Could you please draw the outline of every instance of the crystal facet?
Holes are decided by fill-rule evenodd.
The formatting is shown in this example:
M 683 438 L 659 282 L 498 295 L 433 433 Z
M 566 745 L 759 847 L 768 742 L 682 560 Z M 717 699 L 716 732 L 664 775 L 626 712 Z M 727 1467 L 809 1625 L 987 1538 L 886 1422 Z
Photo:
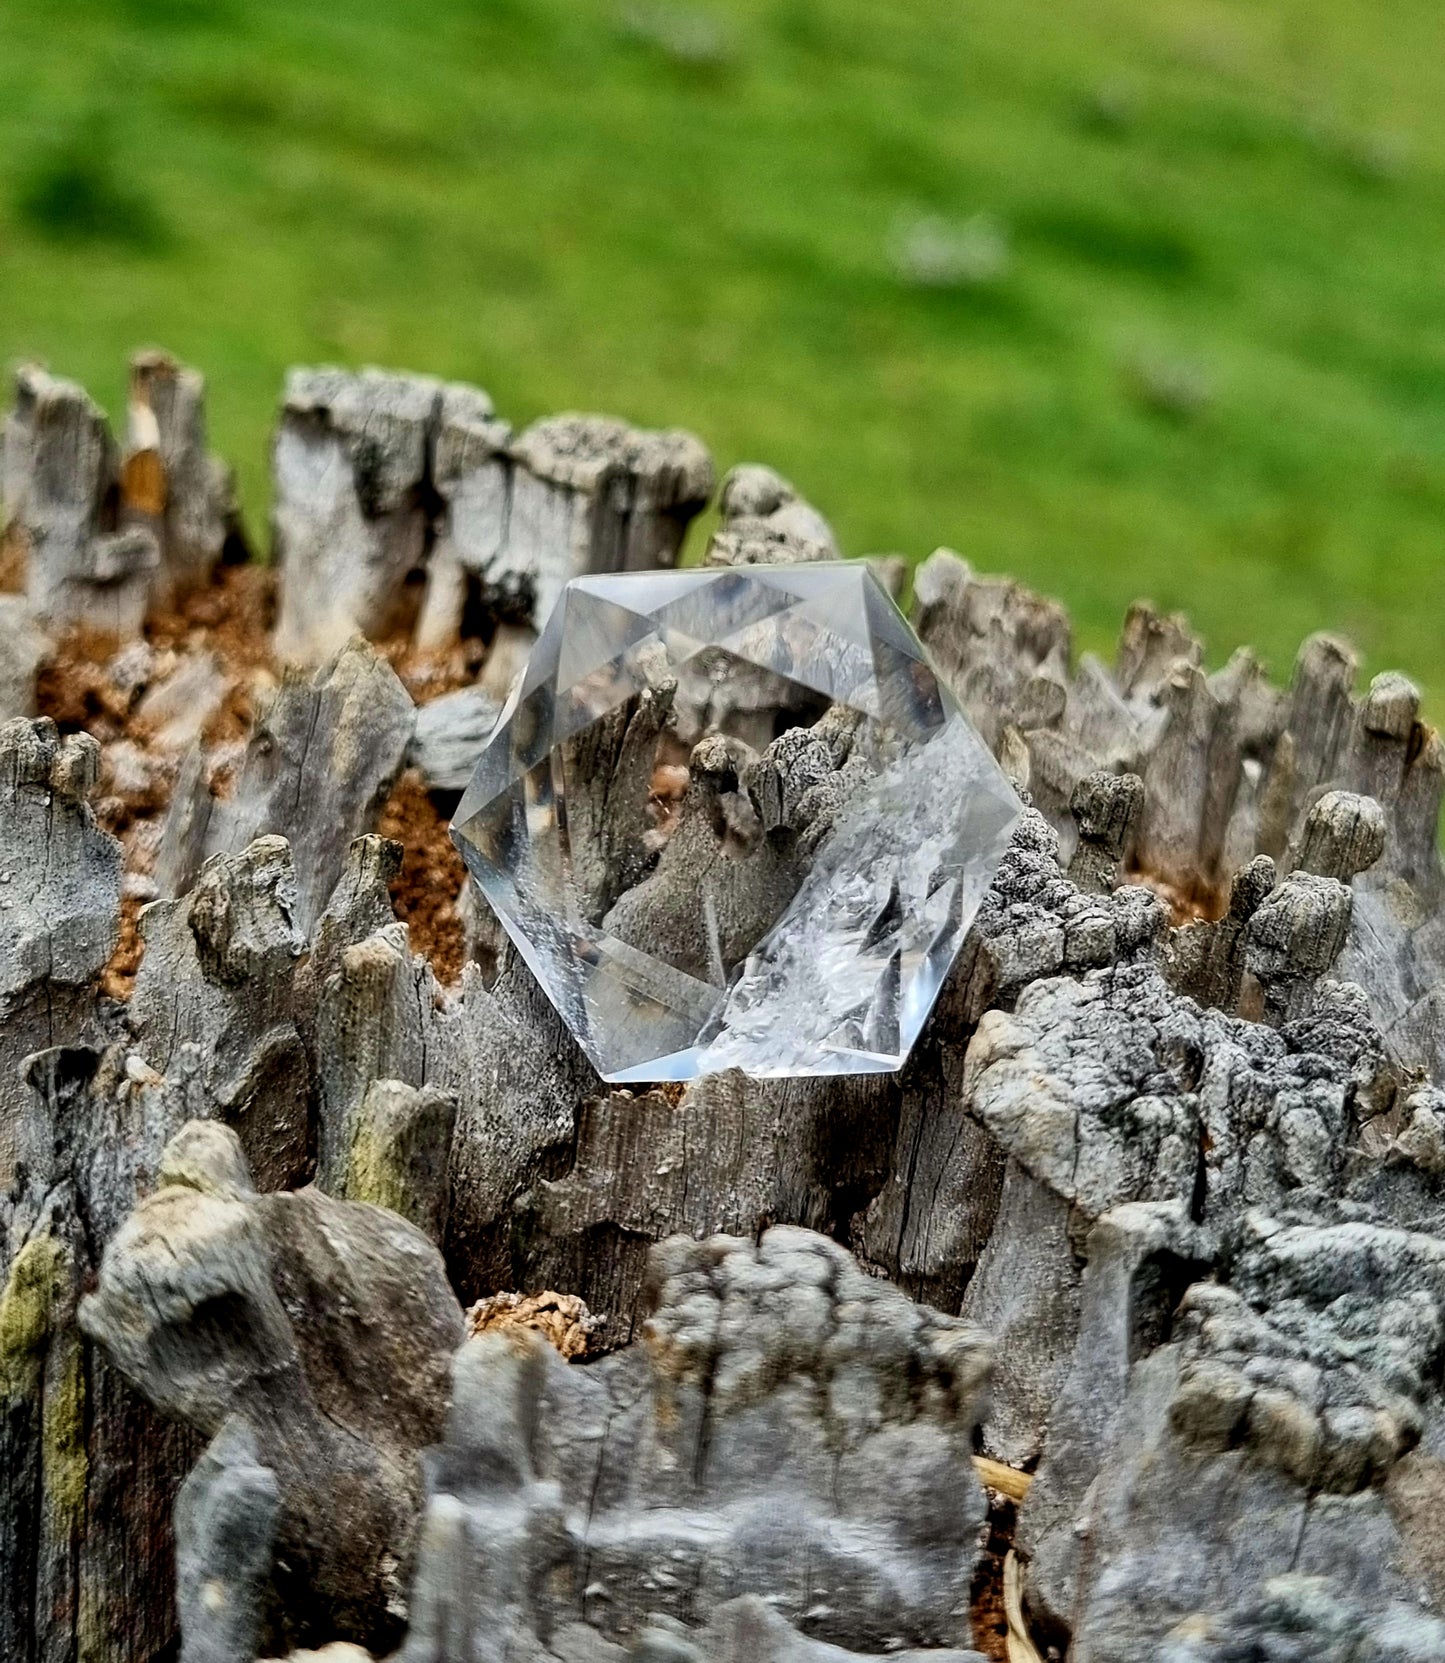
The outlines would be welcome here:
M 899 1069 L 918 1035 L 1006 845 L 1021 805 L 900 612 L 863 561 L 583 576 L 567 584 L 491 736 L 453 821 L 452 835 L 492 908 L 600 1074 L 612 1082 L 679 1080 L 733 1066 L 755 1076 L 854 1074 Z

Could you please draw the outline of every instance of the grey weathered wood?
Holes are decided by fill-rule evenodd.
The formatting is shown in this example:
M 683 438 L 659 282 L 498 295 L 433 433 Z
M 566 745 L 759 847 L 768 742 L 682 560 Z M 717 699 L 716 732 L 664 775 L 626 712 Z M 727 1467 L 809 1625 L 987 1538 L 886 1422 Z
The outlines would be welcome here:
M 150 746 L 165 753 L 185 753 L 200 741 L 204 729 L 220 709 L 232 684 L 216 655 L 202 650 L 188 657 L 167 680 L 151 684 L 136 705 L 135 724 L 146 732 Z
M 127 521 L 152 531 L 161 555 L 151 586 L 153 600 L 166 605 L 207 582 L 229 539 L 242 537 L 230 468 L 208 451 L 204 378 L 163 351 L 145 351 L 131 358 L 124 471 L 128 483 L 124 513 Z
M 1197 922 L 1173 931 L 1165 967 L 1172 985 L 1203 1004 L 1231 1012 L 1240 1009 L 1246 972 L 1249 921 L 1276 886 L 1277 872 L 1273 859 L 1262 854 L 1234 874 L 1226 913 L 1217 920 Z
M 1361 861 L 1345 971 L 1370 992 L 1400 1062 L 1445 1069 L 1445 871 L 1437 837 L 1445 789 L 1445 746 L 1419 719 L 1419 692 L 1402 676 L 1385 674 L 1357 697 L 1355 655 L 1334 637 L 1316 636 L 1302 646 L 1289 689 L 1274 689 L 1255 656 L 1241 649 L 1220 672 L 1204 675 L 1202 647 L 1182 619 L 1165 619 L 1143 603 L 1130 610 L 1112 669 L 1086 655 L 1072 671 L 1067 660 L 1067 622 L 1043 600 L 1003 580 L 978 580 L 957 557 L 940 552 L 919 568 L 916 587 L 916 623 L 957 692 L 1002 756 L 1023 739 L 1029 790 L 1071 850 L 1076 835 L 1069 808 L 1080 783 L 1097 772 L 1140 774 L 1145 786 L 1141 818 L 1125 851 L 1126 866 L 1162 886 L 1177 903 L 1216 917 L 1228 911 L 1231 882 L 1257 854 L 1297 863 L 1317 801 L 1337 791 L 1372 798 L 1383 813 L 1383 849 L 1375 862 Z M 1043 682 L 1065 689 L 1062 707 L 1040 701 Z
M 22 1078 L 31 1098 L 26 1119 L 33 1132 L 23 1165 L 0 1192 L 0 1552 L 0 1655 L 19 1663 L 45 1663 L 74 1656 L 141 1659 L 164 1651 L 174 1634 L 170 1513 L 176 1490 L 198 1448 L 182 1429 L 169 1427 L 132 1394 L 76 1326 L 77 1303 L 98 1269 L 102 1249 L 157 1171 L 162 1145 L 190 1106 L 183 1081 L 165 1081 L 122 1050 L 72 1046 L 41 1051 L 26 1061 Z
M 259 838 L 239 854 L 212 856 L 186 898 L 153 902 L 140 919 L 145 951 L 127 1014 L 138 1054 L 161 1075 L 172 1072 L 182 1047 L 193 1046 L 200 1060 L 200 1077 L 214 1114 L 236 1130 L 257 1180 L 267 1189 L 283 1188 L 303 1180 L 310 1156 L 311 1067 L 295 1018 L 295 977 L 308 940 L 297 923 L 296 881 L 291 852 L 284 838 L 272 835 Z
M 1121 864 L 1133 840 L 1144 799 L 1144 785 L 1135 774 L 1116 774 L 1101 770 L 1081 778 L 1071 794 L 1070 807 L 1077 829 L 1077 844 L 1068 866 L 1068 875 L 1081 890 L 1100 895 L 1111 894 L 1121 876 Z
M 441 407 L 442 385 L 431 378 L 329 369 L 300 369 L 289 372 L 274 453 L 276 551 L 281 573 L 281 600 L 275 646 L 282 659 L 317 664 L 339 651 L 357 632 L 374 638 L 405 623 L 403 584 L 409 573 L 424 566 L 430 522 L 429 453 Z
M 46 639 L 36 624 L 28 600 L 20 595 L 0 594 L 0 723 L 35 714 L 36 672 L 47 647 Z
M 879 1185 L 893 1133 L 885 1089 L 878 1082 L 752 1081 L 730 1072 L 688 1084 L 677 1103 L 662 1091 L 598 1095 L 581 1108 L 571 1160 L 556 1178 L 541 1180 L 525 1221 L 523 1268 L 532 1284 L 575 1286 L 593 1310 L 608 1317 L 608 1342 L 621 1342 L 636 1332 L 648 1246 L 680 1231 L 694 1237 L 722 1231 L 752 1236 L 776 1219 L 841 1234 L 847 1231 L 852 1204 Z
M 564 743 L 561 762 L 569 781 L 567 811 L 573 859 L 573 883 L 583 915 L 600 920 L 617 898 L 638 882 L 645 863 L 644 837 L 651 823 L 647 813 L 655 758 L 672 709 L 674 687 L 669 678 L 634 695 Z
M 457 1110 L 456 1096 L 432 1087 L 414 1088 L 399 1081 L 378 1079 L 370 1085 L 359 1108 L 356 1134 L 347 1153 L 347 1163 L 342 1187 L 346 1198 L 390 1208 L 438 1242 L 444 1239 L 450 1188 L 450 1152 Z
M 234 1440 L 244 1431 L 249 1465 L 271 1470 L 277 1487 L 276 1556 L 264 1565 L 271 1619 L 286 1642 L 340 1635 L 382 1647 L 396 1638 L 421 1487 L 420 1450 L 438 1437 L 447 1402 L 450 1358 L 463 1337 L 462 1318 L 435 1247 L 414 1227 L 382 1208 L 332 1199 L 313 1189 L 278 1196 L 255 1193 L 233 1133 L 211 1121 L 187 1126 L 170 1146 L 161 1184 L 106 1246 L 97 1289 L 82 1303 L 81 1323 L 112 1363 L 159 1411 L 218 1441 L 222 1463 L 235 1467 Z M 190 1570 L 186 1584 L 205 1604 L 205 1581 Z M 202 1508 L 182 1514 L 194 1531 L 207 1527 Z M 210 1556 L 229 1545 L 226 1531 L 218 1531 Z M 364 1356 L 354 1348 L 359 1334 L 371 1337 Z M 192 1536 L 185 1551 L 205 1550 Z
M 724 531 L 735 530 L 739 521 L 765 521 L 771 530 L 827 550 L 829 558 L 837 558 L 839 553 L 836 537 L 829 523 L 815 507 L 802 498 L 790 482 L 770 468 L 759 464 L 740 464 L 729 471 L 722 484 L 719 495 L 719 509 Z
M 397 1081 L 419 1089 L 431 1082 L 442 1064 L 438 991 L 429 965 L 410 953 L 405 927 L 393 922 L 359 942 L 340 948 L 335 970 L 316 991 L 315 1042 L 319 1073 L 317 1175 L 322 1188 L 344 1195 L 354 1145 L 365 1135 L 366 1096 L 377 1080 Z
M 411 701 L 390 665 L 363 642 L 355 641 L 314 672 L 290 671 L 258 715 L 232 795 L 212 800 L 202 759 L 191 761 L 183 771 L 173 803 L 157 875 L 166 890 L 182 895 L 196 879 L 199 861 L 220 852 L 239 852 L 259 835 L 285 835 L 292 848 L 296 875 L 295 916 L 302 931 L 308 932 L 324 908 L 354 838 L 370 831 L 401 769 L 416 721 Z
M 269 1581 L 276 1552 L 281 1495 L 276 1473 L 262 1462 L 257 1438 L 246 1423 L 233 1419 L 203 1452 L 176 1497 L 175 1512 L 177 1601 L 183 1618 L 182 1663 L 233 1663 L 254 1658 L 262 1648 L 267 1633 Z
M 317 1000 L 329 977 L 339 969 L 341 952 L 395 922 L 389 887 L 400 871 L 404 851 L 399 843 L 366 833 L 351 843 L 341 874 L 312 933 L 309 953 L 295 975 L 294 1015 L 312 1054 L 316 1054 L 314 1032 Z
M 465 790 L 502 706 L 480 688 L 472 687 L 445 694 L 418 708 L 415 731 L 407 755 L 408 764 L 417 768 L 429 791 L 460 792 Z
M 148 611 L 207 581 L 228 540 L 243 538 L 230 470 L 207 450 L 203 378 L 161 351 L 138 353 L 132 362 L 125 454 L 118 448 L 104 414 L 82 387 L 31 365 L 16 374 L 15 403 L 4 424 L 0 489 L 8 520 L 4 536 L 22 561 L 34 618 L 57 633 L 76 628 L 124 642 L 138 638 Z
M 680 431 L 648 432 L 609 417 L 566 414 L 536 422 L 517 437 L 510 450 L 513 463 L 505 564 L 509 572 L 525 571 L 531 590 L 531 620 L 541 624 L 567 578 L 584 572 L 645 569 L 673 564 L 688 525 L 711 496 L 714 476 L 710 457 L 696 437 Z
M 647 1341 L 586 1370 L 571 1369 L 532 1336 L 482 1335 L 458 1353 L 452 1414 L 422 1530 L 407 1663 L 437 1663 L 493 1645 L 514 1656 L 562 1655 L 590 1659 L 669 1656 L 693 1659 L 844 1659 L 891 1642 L 890 1654 L 966 1662 L 970 1578 L 983 1508 L 969 1440 L 992 1354 L 984 1335 L 862 1275 L 841 1248 L 802 1231 L 776 1228 L 757 1240 L 675 1238 L 652 1251 Z M 738 1601 L 765 1598 L 772 1621 Z
M 582 1106 L 603 1087 L 592 1067 L 510 942 L 503 942 L 488 986 L 476 966 L 469 966 L 449 1024 L 452 1048 L 440 1065 L 459 1102 L 451 1156 L 451 1192 L 446 1240 L 448 1267 L 463 1299 L 470 1301 L 501 1286 L 534 1287 L 557 1283 L 550 1264 L 528 1262 L 527 1247 L 537 1184 L 573 1143 Z
M 1351 914 L 1351 891 L 1337 880 L 1302 872 L 1291 873 L 1284 883 L 1263 900 L 1251 916 L 1246 931 L 1246 967 L 1263 987 L 1266 1013 L 1276 1023 L 1307 1012 L 1313 1001 L 1313 983 L 1331 968 L 1345 945 Z
M 4 424 L 4 493 L 8 522 L 5 539 L 18 545 L 27 573 L 27 591 L 34 616 L 44 626 L 57 630 L 80 628 L 123 641 L 138 636 L 148 603 L 151 581 L 161 559 L 159 542 L 148 528 L 119 524 L 118 456 L 104 414 L 78 384 L 52 376 L 37 366 L 25 366 L 16 373 L 16 403 Z
M 18 720 L 0 726 L 0 1189 L 14 1181 L 18 1161 L 32 1154 L 43 1139 L 30 1120 L 30 1098 L 19 1077 L 19 1064 L 28 1053 L 98 1037 L 94 986 L 114 946 L 120 922 L 120 846 L 97 827 L 87 800 L 95 781 L 98 747 L 86 734 L 61 740 L 52 721 L 33 721 Z
M 537 636 L 529 626 L 504 622 L 499 623 L 492 638 L 487 657 L 476 685 L 479 691 L 496 701 L 499 706 L 504 703 L 522 674 Z
M 489 601 L 502 613 L 526 615 L 530 607 L 530 577 L 523 562 L 508 559 L 512 468 L 508 450 L 512 434 L 510 425 L 496 416 L 490 398 L 480 390 L 458 385 L 444 388 L 435 442 L 432 479 L 441 504 L 428 571 L 426 595 L 416 634 L 418 648 L 432 653 L 455 643 L 461 631 L 469 589 L 474 582 L 488 586 Z
M 1072 631 L 1065 611 L 1056 603 L 1044 600 L 1011 580 L 977 577 L 957 554 L 940 548 L 920 566 L 915 576 L 915 626 L 976 725 L 990 743 L 997 743 L 1009 713 L 1021 699 L 1042 700 L 1044 709 L 1053 705 L 1036 683 L 1060 684 L 1066 677 Z
M 782 564 L 838 559 L 839 552 L 833 530 L 817 509 L 800 497 L 792 485 L 773 470 L 759 464 L 742 464 L 728 472 L 719 495 L 720 521 L 706 551 L 705 564 L 731 566 L 763 563 Z
M 707 452 L 691 434 L 641 431 L 611 417 L 572 415 L 547 418 L 515 436 L 481 390 L 410 376 L 322 369 L 291 372 L 275 450 L 277 547 L 283 576 L 276 645 L 284 659 L 318 663 L 359 632 L 373 639 L 406 628 L 424 653 L 439 653 L 456 643 L 471 599 L 492 617 L 535 627 L 545 620 L 568 578 L 588 572 L 645 568 L 674 562 L 688 525 L 712 494 L 713 472 Z M 412 577 L 425 585 L 409 610 L 405 582 Z
M 1421 1076 L 1445 1060 L 1445 877 L 1436 842 L 1445 753 L 1403 676 L 1356 691 L 1350 651 L 1316 637 L 1281 690 L 1246 651 L 1212 674 L 1185 621 L 1132 608 L 1113 664 L 1071 658 L 1068 618 L 1055 604 L 939 553 L 918 572 L 918 623 L 964 702 L 1032 796 L 914 1057 L 896 1078 L 757 1082 L 729 1074 L 656 1091 L 605 1088 L 486 908 L 463 901 L 478 962 L 447 990 L 390 905 L 403 851 L 369 832 L 413 738 L 413 706 L 389 666 L 363 643 L 282 684 L 255 724 L 229 796 L 196 736 L 220 671 L 189 648 L 104 762 L 116 786 L 179 775 L 154 875 L 128 849 L 125 893 L 156 883 L 133 994 L 98 995 L 117 929 L 122 857 L 87 808 L 98 751 L 37 721 L 0 728 L 0 1644 L 28 1663 L 137 1663 L 173 1653 L 172 1505 L 182 1660 L 219 1663 L 346 1637 L 440 1663 L 503 1643 L 534 1663 L 643 1656 L 812 1663 L 863 1653 L 958 1658 L 979 1516 L 970 1448 L 1039 1462 L 1016 1536 L 1033 1615 L 1084 1660 L 1250 1655 L 1302 1634 L 1329 1663 L 1360 1663 L 1377 1632 L 1435 1662 L 1445 1591 L 1439 1336 L 1445 1329 L 1445 1098 Z M 477 687 L 434 702 L 413 755 L 451 792 L 530 643 L 539 599 L 573 572 L 669 558 L 709 483 L 700 446 L 590 418 L 554 418 L 516 439 L 474 389 L 340 372 L 298 380 L 280 441 L 292 633 L 303 658 L 336 622 L 400 632 L 445 655 L 465 622 L 493 642 Z M 686 685 L 634 703 L 572 748 L 581 892 L 612 929 L 687 950 L 700 875 L 730 845 L 741 939 L 789 893 L 792 862 L 850 789 L 848 724 L 811 707 L 777 740 L 774 688 L 735 688 L 736 740 L 699 739 L 718 712 Z M 57 537 L 88 606 L 96 539 L 145 514 L 166 561 L 199 526 L 167 585 L 202 579 L 224 514 L 204 458 L 195 378 L 153 361 L 120 505 L 103 420 L 78 390 L 30 380 L 4 459 L 14 537 Z M 819 559 L 837 551 L 827 523 L 772 471 L 748 465 L 726 479 L 712 560 Z M 572 1369 L 513 1335 L 463 1348 L 458 1303 L 508 1289 L 583 1294 L 603 1361 Z M 660 859 L 646 805 L 660 754 L 689 761 L 688 793 Z M 141 644 L 108 671 L 120 697 L 142 697 Z M 983 1346 L 958 1311 L 995 1332 L 993 1404 L 981 1399 Z M 62 459 L 62 477 L 35 490 L 39 455 Z

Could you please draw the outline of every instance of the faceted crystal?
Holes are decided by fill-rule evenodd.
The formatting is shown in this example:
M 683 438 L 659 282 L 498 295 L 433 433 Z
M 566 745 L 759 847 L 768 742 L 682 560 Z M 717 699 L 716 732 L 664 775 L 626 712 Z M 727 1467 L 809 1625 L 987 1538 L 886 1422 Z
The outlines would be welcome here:
M 680 1080 L 734 1066 L 756 1077 L 896 1071 L 919 1034 L 1004 849 L 1021 806 L 996 763 L 931 665 L 915 634 L 864 562 L 588 575 L 567 584 L 487 744 L 451 829 L 468 867 L 519 950 L 601 1075 L 614 1083 Z

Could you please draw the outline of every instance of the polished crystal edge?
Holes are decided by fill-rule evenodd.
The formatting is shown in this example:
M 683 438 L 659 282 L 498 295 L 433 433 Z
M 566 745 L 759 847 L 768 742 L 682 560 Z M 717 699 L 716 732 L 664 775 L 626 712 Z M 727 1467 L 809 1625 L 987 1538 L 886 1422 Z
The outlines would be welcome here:
M 451 832 L 469 868 L 520 953 L 604 1079 L 621 1084 L 684 1079 L 733 1067 L 756 1077 L 893 1072 L 907 1059 L 998 864 L 1022 805 L 902 615 L 865 562 L 591 575 L 568 583 L 505 706 L 458 808 Z M 784 772 L 803 755 L 817 792 L 802 791 L 778 823 L 732 859 L 698 832 L 698 768 L 672 827 L 609 841 L 658 756 L 723 733 L 726 752 L 788 793 L 798 783 Z M 790 898 L 740 954 L 727 929 L 765 879 Z M 733 780 L 733 820 L 757 819 L 753 795 Z M 607 731 L 609 775 L 599 791 L 594 743 Z M 637 869 L 619 895 L 608 894 L 619 861 Z M 638 845 L 652 840 L 652 869 L 639 864 Z M 625 747 L 640 732 L 644 751 L 628 757 Z M 840 707 L 842 713 L 815 727 L 819 713 Z

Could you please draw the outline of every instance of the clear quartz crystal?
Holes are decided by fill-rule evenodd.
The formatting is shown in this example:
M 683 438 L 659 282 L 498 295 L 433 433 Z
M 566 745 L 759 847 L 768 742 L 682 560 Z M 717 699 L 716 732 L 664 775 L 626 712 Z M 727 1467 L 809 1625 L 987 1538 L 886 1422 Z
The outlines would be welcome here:
M 558 602 L 488 742 L 451 827 L 467 865 L 522 955 L 604 1079 L 616 1082 L 676 1081 L 734 1066 L 755 1077 L 889 1072 L 901 1067 L 920 1031 L 1006 845 L 1021 805 L 900 612 L 863 561 L 599 575 L 573 579 Z

